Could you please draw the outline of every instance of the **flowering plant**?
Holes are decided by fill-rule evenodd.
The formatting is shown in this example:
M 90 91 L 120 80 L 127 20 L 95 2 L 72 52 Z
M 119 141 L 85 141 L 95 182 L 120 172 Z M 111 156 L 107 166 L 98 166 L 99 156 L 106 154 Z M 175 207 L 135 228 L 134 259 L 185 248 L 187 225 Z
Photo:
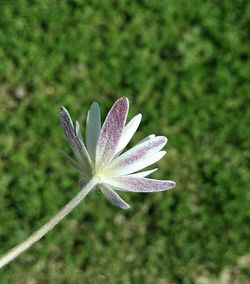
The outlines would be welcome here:
M 65 156 L 71 165 L 81 173 L 81 178 L 79 182 L 81 190 L 74 198 L 43 226 L 22 243 L 10 250 L 7 254 L 0 258 L 0 269 L 19 255 L 44 236 L 82 201 L 88 193 L 98 186 L 106 198 L 113 204 L 124 209 L 128 209 L 129 205 L 118 195 L 116 191 L 148 192 L 154 192 L 167 190 L 175 187 L 175 182 L 167 180 L 158 180 L 145 178 L 158 169 L 154 169 L 145 171 L 139 171 L 153 164 L 159 160 L 165 155 L 166 151 L 161 151 L 167 142 L 167 137 L 151 135 L 141 141 L 132 148 L 122 153 L 139 126 L 141 119 L 141 114 L 136 115 L 129 123 L 125 125 L 129 106 L 128 98 L 124 97 L 115 102 L 101 128 L 101 119 L 99 107 L 97 103 L 93 103 L 87 115 L 86 132 L 86 147 L 83 140 L 78 122 L 74 125 L 68 112 L 64 107 L 61 107 L 60 116 L 60 120 L 66 137 L 75 155 L 77 162 L 64 153 Z
M 86 132 L 86 148 L 83 140 L 78 122 L 74 126 L 69 114 L 63 106 L 61 110 L 60 120 L 66 137 L 76 157 L 77 161 L 72 160 L 66 153 L 65 156 L 71 165 L 81 173 L 82 177 L 79 182 L 80 187 L 84 188 L 89 181 L 92 180 L 92 189 L 95 185 L 99 186 L 101 191 L 108 200 L 115 205 L 125 209 L 130 207 L 115 191 L 152 192 L 161 191 L 173 188 L 176 184 L 172 181 L 164 181 L 146 178 L 144 178 L 158 169 L 154 169 L 140 172 L 137 172 L 151 165 L 159 160 L 164 156 L 166 152 L 161 150 L 167 142 L 167 137 L 151 135 L 141 141 L 131 149 L 122 153 L 136 131 L 140 123 L 142 116 L 141 114 L 136 115 L 129 123 L 125 125 L 129 106 L 128 98 L 124 97 L 115 102 L 107 116 L 101 128 L 101 121 L 100 110 L 97 103 L 93 103 L 87 115 Z

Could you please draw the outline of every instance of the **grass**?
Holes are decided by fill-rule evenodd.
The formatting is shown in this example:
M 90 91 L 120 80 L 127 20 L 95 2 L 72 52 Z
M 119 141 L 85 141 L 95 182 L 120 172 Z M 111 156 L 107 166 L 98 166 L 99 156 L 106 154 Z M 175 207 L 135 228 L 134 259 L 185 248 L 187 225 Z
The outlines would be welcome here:
M 59 106 L 64 105 L 84 126 L 86 113 L 91 101 L 100 102 L 103 118 L 116 98 L 127 95 L 131 103 L 130 116 L 143 112 L 142 124 L 131 145 L 150 133 L 166 135 L 169 139 L 167 147 L 168 154 L 159 164 L 160 171 L 152 176 L 159 178 L 174 179 L 177 183 L 177 190 L 158 194 L 122 194 L 133 207 L 131 211 L 123 211 L 108 204 L 99 192 L 93 193 L 44 239 L 1 272 L 0 283 L 122 283 L 192 283 L 202 274 L 217 275 L 226 267 L 235 266 L 239 257 L 250 253 L 250 194 L 249 151 L 250 135 L 249 54 L 248 27 L 250 19 L 250 6 L 248 1 L 114 1 L 36 1 L 1 1 L 0 18 L 0 167 L 0 253 L 4 252 L 27 237 L 30 233 L 44 223 L 78 192 L 77 184 L 79 177 L 61 157 L 59 150 L 69 151 L 58 120 Z M 249 271 L 242 271 L 242 281 L 249 281 Z

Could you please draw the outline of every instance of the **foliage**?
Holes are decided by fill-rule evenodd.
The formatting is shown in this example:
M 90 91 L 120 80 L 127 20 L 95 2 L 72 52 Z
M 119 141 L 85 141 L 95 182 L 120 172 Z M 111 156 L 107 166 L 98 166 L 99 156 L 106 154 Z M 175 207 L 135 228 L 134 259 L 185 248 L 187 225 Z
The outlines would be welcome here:
M 98 192 L 93 193 L 44 239 L 6 268 L 0 275 L 1 283 L 104 283 L 193 283 L 198 275 L 208 273 L 216 275 L 225 267 L 235 265 L 239 256 L 249 254 L 250 240 L 250 192 L 249 153 L 250 137 L 249 34 L 250 8 L 249 1 L 173 1 L 169 0 L 143 1 L 90 1 L 70 0 L 54 1 L 2 0 L 0 6 L 0 187 L 0 253 L 4 252 L 27 237 L 30 233 L 44 223 L 77 193 L 78 176 L 61 157 L 59 149 L 70 152 L 58 122 L 58 112 L 60 105 L 66 106 L 74 118 L 79 119 L 84 126 L 86 113 L 91 102 L 95 100 L 101 104 L 103 117 L 117 97 L 128 96 L 131 103 L 130 116 L 142 111 L 143 117 L 141 128 L 132 143 L 152 133 L 165 135 L 170 139 L 167 148 L 168 154 L 159 164 L 160 171 L 153 177 L 174 179 L 177 183 L 177 190 L 155 194 L 123 194 L 133 207 L 131 211 L 123 211 L 108 204 Z

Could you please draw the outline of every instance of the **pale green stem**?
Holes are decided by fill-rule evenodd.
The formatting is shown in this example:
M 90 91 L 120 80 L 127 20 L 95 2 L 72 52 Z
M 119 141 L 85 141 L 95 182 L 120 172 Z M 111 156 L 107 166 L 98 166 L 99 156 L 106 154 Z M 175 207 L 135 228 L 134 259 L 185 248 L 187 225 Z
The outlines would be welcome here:
M 53 217 L 44 225 L 30 236 L 30 237 L 20 244 L 13 248 L 3 256 L 0 259 L 0 268 L 4 267 L 7 264 L 13 260 L 23 252 L 25 251 L 44 236 L 52 229 L 66 216 L 81 202 L 92 188 L 97 184 L 97 179 L 93 178 L 86 184 L 76 196 Z

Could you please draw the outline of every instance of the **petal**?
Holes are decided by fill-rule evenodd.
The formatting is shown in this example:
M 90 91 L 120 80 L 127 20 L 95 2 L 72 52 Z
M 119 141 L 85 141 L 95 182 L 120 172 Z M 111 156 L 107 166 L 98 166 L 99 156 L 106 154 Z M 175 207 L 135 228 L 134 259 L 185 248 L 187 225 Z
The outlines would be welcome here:
M 87 149 L 92 160 L 93 161 L 95 160 L 95 156 L 96 148 L 97 143 L 101 127 L 101 120 L 100 109 L 98 103 L 94 102 L 91 106 L 87 116 L 86 125 L 86 143 Z
M 153 192 L 164 191 L 172 188 L 176 186 L 174 181 L 164 180 L 159 180 L 144 178 L 129 176 L 120 176 L 122 177 L 111 178 L 108 180 L 106 180 L 106 183 L 119 189 L 124 191 L 143 192 Z
M 142 169 L 147 167 L 159 161 L 164 155 L 165 157 L 166 151 L 161 151 L 144 160 L 140 161 L 137 163 L 136 163 L 128 169 L 127 168 L 126 174 L 128 174 L 136 172 L 142 170 Z
M 96 164 L 102 163 L 104 164 L 110 161 L 114 155 L 122 133 L 126 119 L 128 111 L 129 105 L 128 98 L 124 97 L 115 102 L 113 106 L 107 116 L 104 123 L 99 136 L 96 149 Z
M 142 116 L 143 115 L 139 114 L 137 115 L 131 119 L 131 120 L 124 128 L 118 145 L 115 154 L 116 152 L 116 155 L 120 153 L 127 145 L 128 144 L 135 133 L 137 129 L 138 128 L 141 121 Z
M 138 162 L 133 164 L 126 168 L 113 169 L 112 171 L 112 175 L 115 176 L 125 175 L 137 172 L 159 161 L 166 153 L 166 151 L 161 151 L 144 160 L 138 161 Z
M 157 168 L 150 170 L 137 173 L 133 174 L 129 175 L 131 176 L 138 177 L 145 177 L 158 170 L 158 168 Z
M 86 148 L 82 141 L 79 139 L 74 130 L 74 127 L 72 121 L 68 112 L 64 107 L 61 107 L 60 115 L 60 119 L 62 127 L 64 131 L 65 136 L 67 139 L 79 162 L 80 161 L 83 159 L 86 160 L 86 158 L 89 162 L 89 156 Z
M 77 120 L 76 122 L 76 134 L 79 139 L 83 142 L 82 134 L 80 128 L 79 122 Z
M 152 134 L 146 137 L 140 141 L 134 146 L 136 146 L 140 144 L 146 142 L 144 141 L 148 141 L 154 138 L 155 138 L 155 134 Z
M 118 157 L 110 164 L 110 170 L 114 172 L 119 172 L 119 174 L 127 174 L 129 170 L 130 174 L 131 173 L 131 169 L 139 163 L 152 156 L 163 148 L 167 142 L 167 138 L 163 136 L 159 136 L 154 138 L 153 138 L 146 141 L 135 146 Z
M 124 209 L 129 209 L 130 207 L 115 191 L 111 189 L 112 188 L 106 185 L 100 185 L 100 187 L 101 191 L 108 201 L 110 201 L 112 204 Z
M 80 172 L 82 171 L 82 168 L 80 164 L 74 160 L 68 155 L 64 152 L 62 151 L 61 151 L 64 157 L 69 163 L 71 166 Z

